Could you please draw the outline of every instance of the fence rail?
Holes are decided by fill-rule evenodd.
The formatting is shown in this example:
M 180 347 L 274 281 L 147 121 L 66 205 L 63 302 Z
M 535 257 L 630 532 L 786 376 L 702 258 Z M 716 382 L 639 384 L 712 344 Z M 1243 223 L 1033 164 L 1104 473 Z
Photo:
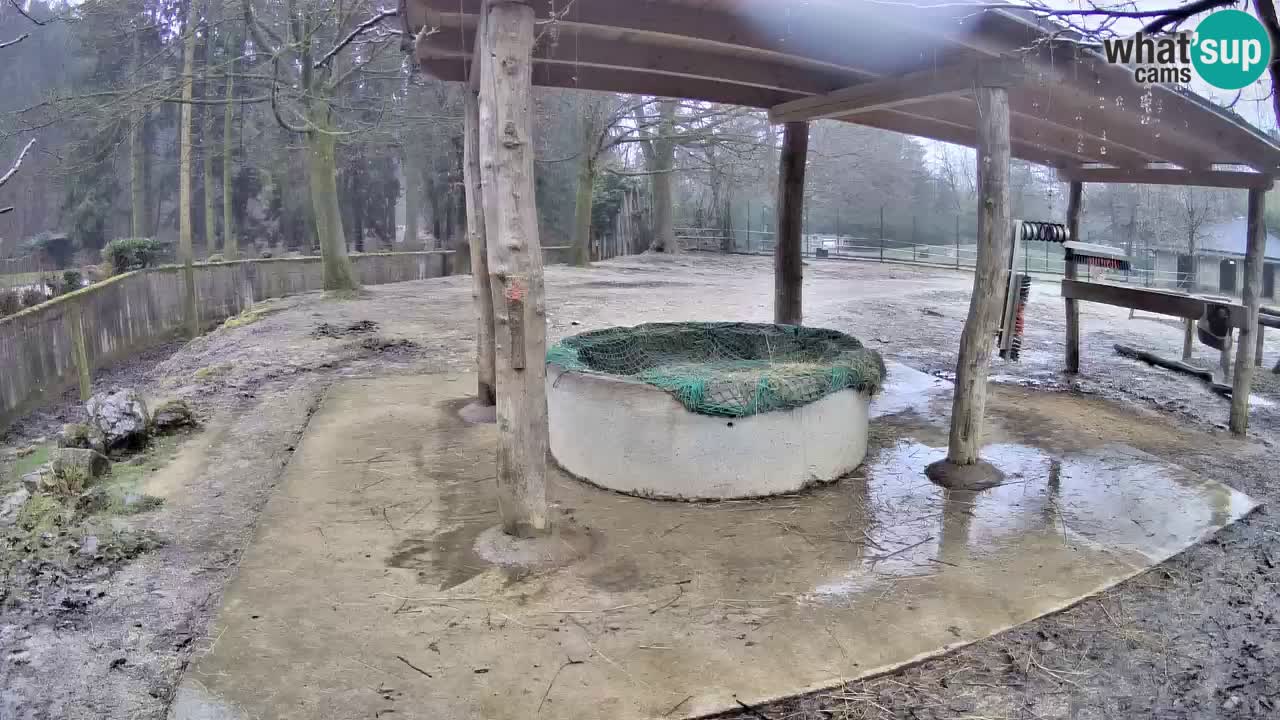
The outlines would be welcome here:
M 181 267 L 168 266 L 126 273 L 1 319 L 0 320 L 0 432 L 31 408 L 78 384 L 85 393 L 92 370 L 171 339 L 183 326 L 182 308 L 183 285 Z M 318 256 L 235 261 L 195 265 L 200 327 L 210 328 L 261 300 L 323 289 L 322 260 Z M 452 250 L 354 255 L 351 259 L 361 284 L 372 285 L 430 278 L 448 274 Z

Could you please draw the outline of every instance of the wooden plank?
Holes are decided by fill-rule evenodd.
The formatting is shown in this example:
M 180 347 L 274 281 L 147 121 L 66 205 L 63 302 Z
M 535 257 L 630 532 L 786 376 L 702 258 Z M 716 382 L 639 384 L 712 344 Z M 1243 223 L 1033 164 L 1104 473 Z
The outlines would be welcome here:
M 756 108 L 766 108 L 788 100 L 804 97 L 803 93 L 782 91 L 745 85 L 643 71 L 562 64 L 540 64 L 533 73 L 533 81 L 536 86 L 648 95 L 660 97 L 683 98 Z M 471 59 L 463 57 L 451 58 L 429 58 L 420 60 L 420 68 L 430 76 L 445 82 L 465 82 Z
M 1080 132 L 1034 116 L 1011 114 L 1011 141 L 1019 144 L 1047 148 L 1072 157 L 1079 163 L 1124 164 L 1145 164 L 1149 157 L 1118 146 L 1110 146 L 1104 153 L 1102 140 L 1083 136 Z M 976 138 L 975 120 L 977 112 L 975 103 L 971 98 L 952 97 L 897 107 L 898 112 L 947 123 L 968 129 L 972 138 Z M 838 118 L 853 123 L 859 122 L 859 114 Z
M 496 403 L 496 384 L 493 298 L 490 285 L 479 150 L 479 111 L 477 94 L 468 87 L 464 92 L 464 193 L 467 227 L 472 273 L 472 297 L 477 326 L 477 402 L 490 407 Z
M 1008 91 L 1001 87 L 986 87 L 978 89 L 979 124 L 977 150 L 978 212 L 978 254 L 969 311 L 961 337 L 957 364 L 947 460 L 954 465 L 972 465 L 978 463 L 986 398 L 987 377 L 993 343 L 992 335 L 999 320 L 1002 282 L 1010 261 L 1010 240 L 1009 165 L 1010 155 Z
M 932 68 L 897 76 L 885 77 L 844 88 L 818 96 L 793 101 L 770 108 L 770 121 L 776 123 L 850 116 L 860 113 L 949 96 L 968 95 L 978 86 L 1009 86 L 1020 82 L 1025 74 L 1019 63 L 981 60 L 948 67 Z
M 1270 189 L 1273 183 L 1273 177 L 1258 173 L 1235 171 L 1205 170 L 1184 170 L 1168 168 L 1130 168 L 1083 167 L 1069 170 L 1060 170 L 1057 175 L 1060 181 L 1075 182 L 1120 183 L 1169 185 L 1188 185 L 1240 189 Z
M 802 122 L 786 122 L 779 165 L 777 228 L 775 247 L 775 322 L 779 324 L 799 325 L 802 321 L 802 294 L 803 276 L 802 243 L 804 205 L 804 188 L 810 124 Z
M 685 49 L 673 47 L 672 36 L 635 34 L 610 28 L 563 23 L 560 32 L 561 42 L 540 42 L 534 48 L 534 82 L 539 85 L 543 65 L 563 65 L 625 71 L 637 71 L 782 91 L 793 95 L 820 94 L 874 76 L 846 68 L 835 68 L 820 64 L 815 67 L 800 67 L 780 62 L 777 57 L 741 56 L 728 46 L 696 47 Z M 421 38 L 414 54 L 419 60 L 448 59 L 459 61 L 471 56 L 474 64 L 474 17 L 454 13 L 440 15 L 441 32 Z
M 884 110 L 858 115 L 853 120 L 858 124 L 970 147 L 974 147 L 977 136 L 975 128 L 920 117 L 895 110 Z M 1072 167 L 1079 164 L 1079 159 L 1072 156 L 1043 148 L 1036 145 L 1011 139 L 1010 144 L 1013 157 L 1051 167 Z
M 1254 372 L 1255 333 L 1261 333 L 1259 324 L 1262 283 L 1262 274 L 1266 237 L 1265 218 L 1265 189 L 1249 190 L 1248 199 L 1247 230 L 1248 234 L 1242 294 L 1247 320 L 1240 329 L 1236 356 L 1229 428 L 1234 435 L 1243 436 L 1248 432 L 1249 398 Z
M 545 533 L 548 524 L 545 484 L 545 464 L 548 445 L 547 410 L 545 390 L 545 298 L 534 189 L 534 151 L 532 131 L 531 49 L 534 41 L 534 11 L 525 3 L 508 0 L 491 5 L 485 21 L 479 97 L 479 144 L 490 282 L 495 314 L 495 361 L 497 380 L 497 456 L 496 471 L 499 511 L 504 532 L 519 538 Z M 525 367 L 524 357 L 536 359 Z
M 1066 316 L 1066 333 L 1065 337 L 1066 349 L 1065 365 L 1066 372 L 1074 374 L 1079 372 L 1080 366 L 1079 309 L 1076 299 L 1068 298 L 1064 300 Z M 1069 186 L 1069 192 L 1067 212 L 1067 224 L 1069 236 L 1074 239 L 1079 237 L 1080 218 L 1082 210 L 1082 183 L 1072 182 Z M 1065 266 L 1065 279 L 1076 280 L 1078 269 L 1068 250 Z
M 1210 305 L 1221 306 L 1227 310 L 1229 325 L 1238 328 L 1248 321 L 1244 306 L 1230 303 L 1210 301 L 1194 296 L 1153 289 L 1079 280 L 1064 279 L 1061 286 L 1063 297 L 1080 301 L 1093 302 L 1159 314 L 1196 320 L 1203 316 L 1206 307 Z

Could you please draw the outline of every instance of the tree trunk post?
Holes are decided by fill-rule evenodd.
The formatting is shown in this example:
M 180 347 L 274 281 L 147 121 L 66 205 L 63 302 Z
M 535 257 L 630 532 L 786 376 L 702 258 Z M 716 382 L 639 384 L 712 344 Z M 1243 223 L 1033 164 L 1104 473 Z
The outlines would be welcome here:
M 1182 358 L 1183 362 L 1187 362 L 1192 359 L 1195 335 L 1196 333 L 1196 321 L 1192 319 L 1188 318 L 1185 322 L 1184 340 L 1183 345 Z
M 775 246 L 775 305 L 774 322 L 780 324 L 798 325 L 802 323 L 802 297 L 803 271 L 801 241 L 803 229 L 804 188 L 810 125 L 803 122 L 786 122 L 779 164 L 777 226 Z
M 465 89 L 464 148 L 464 185 L 468 241 L 471 261 L 473 306 L 477 317 L 477 400 L 481 405 L 492 406 L 496 403 L 496 381 L 494 339 L 494 298 L 491 294 L 480 167 L 478 98 L 469 86 Z
M 531 118 L 531 55 L 534 38 L 534 10 L 521 0 L 492 0 L 484 22 L 479 98 L 479 144 L 484 217 L 494 311 L 497 384 L 497 477 L 499 509 L 504 532 L 517 537 L 530 537 L 545 532 L 548 526 L 545 486 L 545 464 L 548 447 L 547 408 L 545 390 L 545 308 L 542 262 L 536 216 Z
M 92 386 L 91 381 L 92 369 L 89 364 L 84 330 L 82 301 L 78 299 L 69 304 L 67 317 L 68 323 L 68 329 L 71 335 L 74 354 L 74 359 L 77 370 L 79 394 L 81 401 L 88 401 L 92 395 Z
M 1256 355 L 1255 362 L 1255 367 L 1262 367 L 1264 362 L 1265 328 L 1262 324 L 1257 325 Z
M 1234 435 L 1245 436 L 1248 424 L 1249 399 L 1254 371 L 1254 353 L 1249 352 L 1257 345 L 1256 351 L 1261 351 L 1261 345 L 1255 341 L 1254 333 L 1260 333 L 1259 319 L 1261 295 L 1263 260 L 1266 235 L 1264 216 L 1266 191 L 1259 189 L 1250 189 L 1248 195 L 1248 238 L 1242 292 L 1242 301 L 1246 309 L 1246 321 L 1243 327 L 1238 329 L 1239 343 L 1236 354 L 1229 428 Z
M 987 387 L 987 377 L 995 330 L 1000 316 L 1011 249 L 1009 193 L 1010 123 L 1008 92 L 1006 87 L 980 87 L 977 92 L 977 162 L 978 208 L 977 257 L 970 309 L 960 340 L 947 459 L 930 466 L 930 479 L 951 487 L 982 487 L 998 482 L 999 471 L 984 464 L 987 470 L 981 472 L 978 467 Z
M 198 12 L 194 0 L 188 0 L 188 13 L 184 31 L 187 35 L 184 44 L 183 75 L 181 95 L 184 103 L 181 109 L 179 152 L 179 228 L 178 262 L 182 264 L 184 289 L 183 304 L 184 326 L 189 339 L 199 336 L 199 325 L 197 309 L 197 291 L 195 283 L 193 264 L 192 185 L 192 145 L 194 56 L 196 48 L 196 33 L 195 28 Z
M 1080 369 L 1079 308 L 1077 301 L 1073 299 L 1065 299 L 1066 323 L 1066 346 L 1065 369 L 1067 373 L 1078 374 Z M 1082 182 L 1074 181 L 1069 184 L 1067 215 L 1067 226 L 1070 240 L 1079 241 L 1080 218 L 1082 207 Z M 1064 278 L 1071 280 L 1078 279 L 1077 267 L 1069 250 L 1065 255 L 1065 265 Z

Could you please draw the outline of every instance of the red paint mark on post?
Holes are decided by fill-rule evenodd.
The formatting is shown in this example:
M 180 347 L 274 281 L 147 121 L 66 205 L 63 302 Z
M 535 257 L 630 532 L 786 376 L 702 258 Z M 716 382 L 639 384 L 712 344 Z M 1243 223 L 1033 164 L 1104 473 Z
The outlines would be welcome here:
M 523 300 L 527 294 L 527 290 L 519 279 L 510 282 L 505 291 L 505 295 L 508 300 L 515 301 Z

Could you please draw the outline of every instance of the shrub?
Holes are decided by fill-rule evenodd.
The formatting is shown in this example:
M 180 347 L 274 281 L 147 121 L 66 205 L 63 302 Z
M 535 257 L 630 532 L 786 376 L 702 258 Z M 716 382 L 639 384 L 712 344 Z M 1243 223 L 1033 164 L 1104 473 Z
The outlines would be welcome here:
M 81 272 L 77 270 L 67 270 L 63 272 L 60 292 L 63 294 L 73 292 L 81 288 L 83 284 L 83 278 Z
M 22 299 L 20 293 L 16 290 L 5 288 L 0 288 L 0 317 L 4 317 L 10 315 L 15 314 L 23 308 Z
M 153 266 L 159 257 L 161 249 L 157 241 L 147 238 L 121 238 L 110 242 L 103 248 L 102 253 L 103 260 L 109 263 L 117 274 Z
M 21 301 L 24 308 L 31 308 L 44 302 L 48 299 L 43 288 L 35 287 L 28 287 L 23 290 L 21 296 Z

